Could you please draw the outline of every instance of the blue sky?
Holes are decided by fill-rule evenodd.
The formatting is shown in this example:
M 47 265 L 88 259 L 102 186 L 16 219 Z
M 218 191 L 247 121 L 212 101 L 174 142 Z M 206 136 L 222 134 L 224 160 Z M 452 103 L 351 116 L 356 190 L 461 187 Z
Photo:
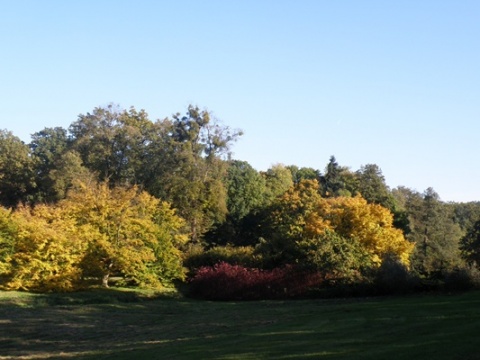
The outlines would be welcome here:
M 374 163 L 381 167 L 390 187 L 401 185 L 420 191 L 432 186 L 445 201 L 480 201 L 480 146 L 477 141 L 480 131 L 480 2 L 464 0 L 380 1 L 366 0 L 289 0 L 207 0 L 185 1 L 109 0 L 53 1 L 0 0 L 0 128 L 6 128 L 28 143 L 30 134 L 46 127 L 68 126 L 81 114 L 110 103 L 147 110 L 153 120 L 186 110 L 189 103 L 206 108 L 226 125 L 244 130 L 245 134 L 233 148 L 235 158 L 247 161 L 260 171 L 276 163 L 312 167 L 323 171 L 331 154 L 335 155 L 339 163 L 354 170 L 365 164 Z

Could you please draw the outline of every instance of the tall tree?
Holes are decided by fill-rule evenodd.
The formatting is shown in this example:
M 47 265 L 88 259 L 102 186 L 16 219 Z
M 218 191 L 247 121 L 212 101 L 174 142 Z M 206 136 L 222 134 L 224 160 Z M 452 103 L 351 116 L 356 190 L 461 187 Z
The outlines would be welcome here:
M 17 137 L 10 132 L 5 130 L 0 130 L 0 205 L 7 207 L 16 207 L 19 203 L 29 201 L 36 186 L 35 180 L 34 165 L 28 146 Z
M 144 110 L 138 112 L 132 107 L 129 111 L 123 110 L 117 106 L 111 105 L 103 108 L 95 108 L 92 113 L 81 114 L 76 122 L 72 123 L 69 129 L 72 137 L 73 149 L 79 153 L 85 166 L 90 170 L 98 174 L 100 181 L 108 180 L 112 184 L 126 185 L 138 183 L 139 169 L 142 164 L 144 152 L 144 147 L 148 144 L 150 132 L 153 126 Z
M 386 184 L 385 179 L 380 168 L 375 164 L 368 164 L 361 167 L 356 173 L 358 187 L 358 191 L 362 196 L 365 199 L 370 203 L 380 204 L 381 205 L 392 210 L 394 209 L 394 200 L 390 194 L 389 188 Z
M 351 172 L 347 167 L 340 166 L 336 160 L 335 156 L 332 155 L 326 167 L 324 175 L 321 178 L 321 183 L 322 195 L 326 197 L 347 196 L 351 196 L 356 194 L 355 190 L 357 187 L 355 174 Z
M 282 195 L 289 189 L 293 186 L 293 179 L 291 171 L 288 168 L 281 164 L 276 164 L 263 173 L 263 175 L 266 181 L 267 195 L 270 202 L 274 200 L 277 197 Z
M 428 188 L 423 194 L 410 190 L 402 189 L 407 196 L 405 206 L 409 216 L 409 221 L 411 232 L 407 235 L 410 240 L 416 244 L 415 250 L 412 256 L 412 263 L 413 269 L 421 275 L 429 277 L 441 276 L 442 271 L 447 271 L 461 264 L 461 260 L 459 248 L 459 241 L 463 234 L 458 224 L 455 223 L 452 209 L 440 200 L 439 196 L 432 188 Z
M 56 169 L 56 165 L 59 160 L 67 150 L 69 145 L 69 141 L 66 130 L 60 127 L 54 128 L 47 128 L 32 135 L 32 139 L 29 145 L 35 166 L 35 173 L 37 186 L 35 198 L 36 202 L 51 201 L 56 201 L 57 197 L 54 188 L 55 184 L 50 176 L 50 172 Z
M 243 161 L 235 160 L 229 163 L 226 182 L 227 184 L 227 206 L 229 217 L 236 221 L 240 220 L 253 210 L 258 208 L 265 204 L 266 181 L 264 177 L 247 162 Z
M 480 264 L 480 220 L 478 220 L 470 229 L 460 240 L 460 248 L 464 259 L 471 264 L 473 264 L 478 267 Z
M 300 181 L 305 180 L 315 180 L 320 181 L 321 177 L 320 171 L 314 169 L 309 167 L 303 167 L 299 168 L 295 165 L 290 165 L 286 167 L 290 170 L 290 171 L 292 175 L 292 179 L 294 183 L 294 184 L 298 184 Z
M 169 139 L 163 141 L 167 144 L 165 158 L 168 160 L 163 163 L 165 167 L 159 175 L 155 187 L 161 190 L 165 199 L 172 203 L 189 225 L 192 242 L 199 242 L 203 234 L 216 222 L 223 222 L 227 213 L 227 199 L 224 181 L 227 169 L 225 158 L 229 158 L 229 150 L 232 143 L 241 135 L 241 131 L 233 131 L 213 120 L 210 113 L 197 107 L 189 106 L 186 115 L 175 114 L 172 121 L 165 121 L 169 126 L 167 134 Z
M 218 244 L 249 245 L 257 241 L 256 235 L 252 235 L 252 231 L 255 232 L 255 221 L 259 211 L 263 208 L 267 200 L 267 191 L 265 178 L 246 161 L 233 160 L 228 163 L 227 177 L 225 181 L 227 193 L 227 209 L 228 213 L 224 222 L 218 223 L 206 234 L 206 241 L 210 244 Z

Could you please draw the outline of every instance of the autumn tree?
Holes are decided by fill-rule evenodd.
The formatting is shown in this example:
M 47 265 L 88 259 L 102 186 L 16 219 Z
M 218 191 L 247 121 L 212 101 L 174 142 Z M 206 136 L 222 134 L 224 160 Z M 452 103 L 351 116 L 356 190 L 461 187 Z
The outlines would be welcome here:
M 175 279 L 181 279 L 184 275 L 179 247 L 186 241 L 186 236 L 181 233 L 183 222 L 167 204 L 135 188 L 116 187 L 111 189 L 106 182 L 100 183 L 93 182 L 88 184 L 79 182 L 76 187 L 69 192 L 67 198 L 53 205 L 38 205 L 33 208 L 22 206 L 12 214 L 13 225 L 7 227 L 10 215 L 2 211 L 0 215 L 1 253 L 2 259 L 1 274 L 5 288 L 44 291 L 54 290 L 67 291 L 78 288 L 89 278 L 100 278 L 103 286 L 108 287 L 111 274 L 119 275 L 126 281 L 142 286 L 156 286 L 168 284 Z
M 87 234 L 89 238 L 87 250 L 81 262 L 83 276 L 96 276 L 101 277 L 103 286 L 107 287 L 111 274 L 120 274 L 138 284 L 157 285 L 160 277 L 169 280 L 183 276 L 179 251 L 176 246 L 185 240 L 181 235 L 182 220 L 171 210 L 170 205 L 134 188 L 117 187 L 110 189 L 106 182 L 98 184 L 88 184 L 80 183 L 77 188 L 60 205 L 67 216 L 74 219 L 80 232 Z
M 360 196 L 350 197 L 322 198 L 318 193 L 318 183 L 314 181 L 302 181 L 297 186 L 293 187 L 278 200 L 272 209 L 270 224 L 265 233 L 265 239 L 260 247 L 263 254 L 274 261 L 276 265 L 283 263 L 294 263 L 308 260 L 327 258 L 327 252 L 336 249 L 334 253 L 343 254 L 335 259 L 331 256 L 329 265 L 324 265 L 332 271 L 332 262 L 338 265 L 344 262 L 360 265 L 378 267 L 385 256 L 393 254 L 405 265 L 409 265 L 409 257 L 414 245 L 405 240 L 401 231 L 393 227 L 393 217 L 389 210 L 377 204 L 369 204 Z M 323 241 L 333 241 L 326 246 Z M 321 264 L 316 260 L 316 266 Z
M 3 207 L 0 207 L 0 283 L 3 283 L 5 274 L 8 273 L 9 269 L 8 263 L 11 257 L 15 252 L 15 242 L 16 236 L 18 232 L 17 225 L 12 218 L 12 210 L 9 210 Z
M 78 265 L 82 258 L 89 240 L 86 234 L 79 232 L 73 219 L 62 216 L 61 208 L 44 205 L 39 205 L 33 208 L 22 206 L 14 212 L 13 217 L 17 231 L 14 235 L 13 252 L 7 259 L 4 286 L 8 289 L 16 289 L 42 291 L 68 291 L 78 287 L 81 279 L 82 272 Z

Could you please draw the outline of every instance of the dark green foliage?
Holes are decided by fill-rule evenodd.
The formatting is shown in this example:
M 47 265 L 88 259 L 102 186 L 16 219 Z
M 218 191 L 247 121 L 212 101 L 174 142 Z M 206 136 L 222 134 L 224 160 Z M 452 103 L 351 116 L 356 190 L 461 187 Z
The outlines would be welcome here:
M 356 172 L 357 184 L 357 190 L 367 202 L 377 204 L 379 204 L 393 212 L 395 209 L 395 202 L 385 181 L 385 179 L 380 168 L 375 164 L 368 164 L 363 166 Z
M 444 274 L 444 286 L 446 291 L 454 292 L 455 291 L 466 291 L 480 288 L 480 270 L 474 265 L 465 265 L 451 270 Z
M 480 221 L 479 219 L 461 240 L 460 243 L 460 250 L 461 248 L 463 258 L 469 263 L 472 264 L 480 265 Z
M 259 264 L 259 259 L 254 254 L 254 248 L 239 246 L 241 247 L 227 246 L 217 246 L 204 251 L 202 248 L 193 248 L 185 254 L 184 265 L 193 272 L 202 267 L 212 267 L 219 263 L 227 263 L 233 265 L 239 265 L 247 267 L 257 267 Z
M 24 203 L 31 200 L 36 184 L 35 179 L 34 162 L 30 155 L 29 147 L 10 132 L 5 130 L 0 130 L 0 205 L 8 208 L 15 207 L 20 203 Z
M 69 148 L 69 139 L 67 135 L 67 130 L 60 127 L 54 128 L 45 128 L 44 130 L 34 133 L 31 137 L 31 141 L 29 145 L 31 154 L 35 165 L 35 173 L 37 185 L 34 198 L 35 202 L 54 202 L 64 197 L 58 195 L 56 189 L 56 181 L 51 175 L 58 167 L 61 158 Z
M 402 205 L 408 214 L 410 231 L 407 235 L 408 239 L 416 244 L 414 253 L 412 256 L 412 268 L 418 275 L 429 278 L 443 278 L 443 273 L 463 264 L 460 256 L 459 241 L 462 236 L 462 232 L 458 224 L 454 220 L 453 209 L 449 206 L 441 201 L 437 193 L 431 188 L 427 189 L 423 194 L 404 188 L 399 188 L 395 193 L 398 203 Z
M 454 217 L 455 222 L 459 225 L 462 231 L 466 232 L 473 228 L 475 224 L 480 218 L 480 202 L 468 202 L 466 203 L 449 203 L 448 205 L 453 209 Z
M 326 197 L 347 196 L 355 195 L 357 186 L 356 182 L 357 182 L 355 175 L 348 170 L 348 168 L 340 166 L 336 160 L 335 156 L 332 155 L 325 169 L 325 174 L 321 178 L 320 184 L 322 192 L 322 196 Z
M 261 207 L 266 203 L 266 183 L 265 178 L 260 175 L 251 165 L 246 162 L 236 160 L 229 162 L 226 179 L 227 193 L 227 207 L 229 216 L 233 221 L 237 223 L 252 211 Z
M 320 183 L 321 177 L 320 171 L 307 167 L 298 168 L 298 167 L 294 165 L 287 166 L 287 168 L 291 171 L 293 181 L 295 185 L 299 183 L 303 180 L 316 180 Z
M 374 266 L 369 259 L 370 257 L 365 248 L 361 246 L 359 242 L 347 239 L 332 231 L 326 231 L 325 234 L 316 238 L 303 240 L 298 243 L 300 249 L 302 253 L 300 263 L 306 267 L 325 274 L 329 281 L 333 283 L 353 283 L 363 281 L 364 275 Z
M 412 274 L 395 256 L 387 256 L 382 262 L 381 266 L 374 273 L 374 292 L 377 294 L 386 295 L 411 293 L 417 290 L 420 286 L 419 279 Z
M 83 114 L 79 115 L 78 120 L 71 124 L 69 130 L 72 140 L 72 146 L 81 156 L 84 166 L 96 173 L 101 181 L 107 180 L 113 185 L 120 185 L 137 184 L 140 178 L 142 162 L 145 156 L 145 151 L 144 147 L 152 141 L 152 132 L 154 127 L 144 110 L 138 112 L 132 107 L 129 111 L 120 109 L 118 106 L 110 105 L 103 108 L 95 108 L 92 113 Z

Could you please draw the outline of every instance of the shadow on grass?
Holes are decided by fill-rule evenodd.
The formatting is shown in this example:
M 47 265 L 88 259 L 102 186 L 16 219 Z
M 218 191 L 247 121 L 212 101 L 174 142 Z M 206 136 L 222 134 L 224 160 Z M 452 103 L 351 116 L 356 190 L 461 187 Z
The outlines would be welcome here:
M 237 303 L 196 301 L 179 297 L 173 294 L 150 294 L 111 290 L 99 290 L 85 293 L 41 295 L 19 294 L 17 298 L 24 302 L 17 304 L 0 292 L 0 359 L 57 358 L 96 359 L 410 359 L 479 359 L 478 330 L 480 326 L 480 292 L 449 296 L 424 296 L 389 298 L 339 300 L 265 301 Z

